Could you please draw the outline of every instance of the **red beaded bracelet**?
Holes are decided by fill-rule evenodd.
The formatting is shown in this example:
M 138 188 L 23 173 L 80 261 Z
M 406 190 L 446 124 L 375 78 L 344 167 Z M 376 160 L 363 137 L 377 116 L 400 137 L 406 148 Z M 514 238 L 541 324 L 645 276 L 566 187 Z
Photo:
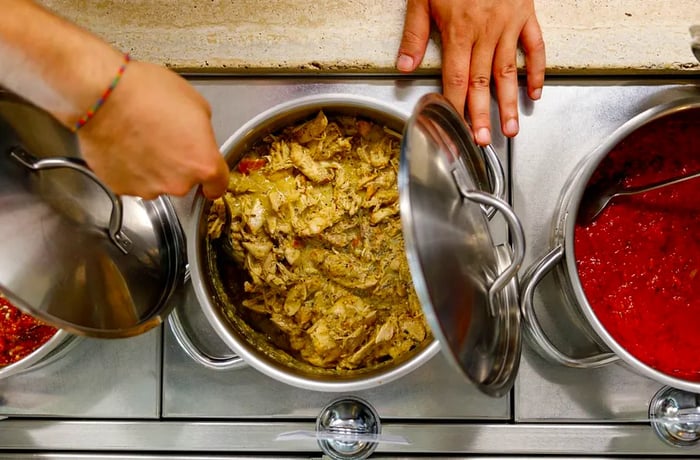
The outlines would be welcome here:
M 105 102 L 109 96 L 113 91 L 119 82 L 126 69 L 127 66 L 131 59 L 129 54 L 125 53 L 123 56 L 123 62 L 119 68 L 117 73 L 108 87 L 99 98 L 75 124 L 72 131 L 75 132 L 86 124 L 95 114 L 98 110 Z

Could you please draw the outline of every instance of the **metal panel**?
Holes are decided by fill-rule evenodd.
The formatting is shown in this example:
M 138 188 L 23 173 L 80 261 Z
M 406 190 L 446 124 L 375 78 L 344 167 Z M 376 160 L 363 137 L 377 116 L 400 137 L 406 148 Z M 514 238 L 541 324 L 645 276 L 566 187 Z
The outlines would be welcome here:
M 207 460 L 231 458 L 321 458 L 316 441 L 275 441 L 280 432 L 312 429 L 320 407 L 338 395 L 292 389 L 251 369 L 218 372 L 207 370 L 188 358 L 166 329 L 162 356 L 160 330 L 135 338 L 115 341 L 85 340 L 64 359 L 0 382 L 1 413 L 21 416 L 0 421 L 0 458 L 58 460 L 69 459 L 142 460 L 150 459 Z M 408 446 L 380 445 L 373 458 L 446 458 L 501 459 L 557 455 L 569 458 L 612 458 L 619 455 L 640 458 L 679 457 L 700 458 L 700 447 L 672 448 L 657 438 L 645 418 L 649 400 L 661 385 L 640 377 L 618 364 L 595 370 L 574 370 L 547 363 L 526 347 L 513 398 L 493 399 L 479 394 L 439 356 L 407 377 L 388 385 L 357 394 L 375 405 L 383 421 L 383 433 L 406 438 Z M 651 81 L 549 79 L 541 102 L 522 104 L 521 133 L 513 143 L 511 171 L 513 204 L 525 227 L 527 241 L 526 266 L 546 250 L 559 192 L 579 157 L 592 150 L 616 126 L 681 82 Z M 212 105 L 215 130 L 219 144 L 257 112 L 294 97 L 323 92 L 347 92 L 390 100 L 407 113 L 421 94 L 438 89 L 436 80 L 352 79 L 326 80 L 217 78 L 193 81 Z M 577 332 L 550 285 L 544 286 L 536 299 L 544 321 L 554 340 L 568 351 L 581 353 L 593 348 L 588 338 Z M 212 331 L 203 330 L 198 338 L 223 352 Z M 176 201 L 179 216 L 186 221 L 191 196 Z M 505 155 L 506 141 L 497 137 L 496 149 Z M 161 415 L 161 364 L 163 410 Z
M 145 334 L 127 339 L 82 339 L 61 358 L 42 366 L 0 381 L 0 415 L 82 418 L 157 418 L 160 414 L 161 346 L 162 328 L 157 328 Z
M 277 422 L 236 423 L 232 422 L 111 422 L 27 421 L 17 420 L 0 422 L 0 444 L 5 450 L 22 451 L 63 451 L 113 453 L 152 453 L 161 455 L 188 452 L 198 455 L 215 454 L 232 454 L 287 455 L 302 453 L 317 457 L 321 455 L 315 441 L 274 441 L 282 432 L 313 429 L 313 423 Z M 668 446 L 653 435 L 649 426 L 638 424 L 485 424 L 385 423 L 383 433 L 400 436 L 409 441 L 408 445 L 380 445 L 374 456 L 395 458 L 402 455 L 422 454 L 459 455 L 546 455 L 585 456 L 619 454 L 624 455 L 666 456 L 671 455 L 697 458 L 700 454 L 700 447 L 681 449 Z
M 94 453 L 80 454 L 42 453 L 38 454 L 14 454 L 0 455 L 0 459 L 7 460 L 127 460 L 226 460 L 230 459 L 241 460 L 284 460 L 307 459 L 322 459 L 321 455 L 276 455 L 272 456 L 264 455 L 257 455 L 253 456 L 241 455 L 192 456 L 168 455 L 114 455 Z M 437 457 L 442 460 L 507 460 L 522 459 L 522 456 L 476 456 L 472 455 L 448 456 L 442 456 Z M 387 459 L 398 460 L 423 459 L 437 458 L 431 455 L 419 455 L 401 456 L 375 453 L 371 458 L 375 460 Z M 611 460 L 615 458 L 607 456 L 603 457 L 573 457 L 567 456 L 567 460 Z M 550 456 L 527 456 L 528 460 L 550 459 Z M 653 457 L 636 457 L 635 460 L 649 460 Z
M 152 455 L 115 455 L 94 453 L 78 454 L 46 453 L 38 454 L 14 454 L 0 455 L 0 459 L 7 460 L 127 460 L 226 460 L 230 459 L 241 460 L 284 460 L 307 459 L 322 459 L 321 455 L 276 455 L 272 456 L 264 455 L 257 455 L 253 456 L 243 455 L 189 456 L 156 454 Z M 476 456 L 472 455 L 446 456 L 441 455 L 437 458 L 443 460 L 507 460 L 522 459 L 522 456 Z M 419 455 L 401 456 L 375 453 L 371 458 L 375 460 L 387 459 L 398 460 L 423 459 L 436 458 L 431 455 Z M 617 457 L 608 456 L 602 457 L 598 456 L 574 457 L 567 456 L 567 460 L 611 460 Z M 543 459 L 552 459 L 548 456 L 528 456 L 527 459 L 532 460 Z M 649 460 L 656 457 L 635 457 L 636 460 Z

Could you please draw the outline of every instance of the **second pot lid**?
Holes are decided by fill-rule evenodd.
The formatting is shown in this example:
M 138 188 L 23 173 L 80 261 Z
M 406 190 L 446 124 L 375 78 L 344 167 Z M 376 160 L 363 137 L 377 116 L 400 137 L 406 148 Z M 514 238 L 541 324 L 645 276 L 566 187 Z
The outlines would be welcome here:
M 439 94 L 428 94 L 419 101 L 405 128 L 400 161 L 399 180 L 400 210 L 409 266 L 417 294 L 433 332 L 440 342 L 447 357 L 467 378 L 487 394 L 498 397 L 508 392 L 512 386 L 520 359 L 521 343 L 520 318 L 516 275 L 524 256 L 524 238 L 521 225 L 509 205 L 489 192 L 484 150 L 475 144 L 465 124 L 449 102 Z M 491 207 L 501 213 L 507 222 L 513 244 L 512 251 L 494 246 L 484 207 Z
M 53 326 L 75 334 L 100 337 L 125 337 L 142 333 L 160 324 L 172 307 L 168 300 L 184 278 L 185 256 L 184 237 L 171 202 L 165 197 L 151 200 L 115 195 L 76 157 L 75 139 L 47 113 L 9 93 L 0 92 L 0 199 L 2 210 L 0 216 L 0 288 L 20 309 Z

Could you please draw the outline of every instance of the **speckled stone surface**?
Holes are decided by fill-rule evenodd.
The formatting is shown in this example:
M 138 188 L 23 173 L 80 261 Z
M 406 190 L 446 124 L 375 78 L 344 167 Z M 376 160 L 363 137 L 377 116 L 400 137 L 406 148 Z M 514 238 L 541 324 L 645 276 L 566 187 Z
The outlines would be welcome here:
M 402 30 L 405 0 L 350 0 L 340 1 L 266 0 L 40 0 L 50 9 L 98 34 L 120 49 L 129 50 L 138 59 L 159 63 L 184 72 L 271 73 L 381 73 L 394 72 L 394 61 Z M 700 65 L 691 52 L 689 26 L 700 23 L 700 0 L 534 0 L 546 43 L 548 73 L 615 74 L 625 73 L 700 74 Z M 421 70 L 432 73 L 438 72 L 440 67 L 439 48 L 432 40 Z

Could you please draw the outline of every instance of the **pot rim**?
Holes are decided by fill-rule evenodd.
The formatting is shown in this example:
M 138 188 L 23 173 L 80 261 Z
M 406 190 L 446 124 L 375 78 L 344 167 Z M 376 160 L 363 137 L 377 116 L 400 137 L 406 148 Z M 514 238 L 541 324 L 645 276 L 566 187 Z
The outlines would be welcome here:
M 193 202 L 189 233 L 192 237 L 187 240 L 188 259 L 190 263 L 192 283 L 196 295 L 208 321 L 221 340 L 253 368 L 277 380 L 302 389 L 329 392 L 357 391 L 372 388 L 395 380 L 413 371 L 434 357 L 440 351 L 440 344 L 434 336 L 432 341 L 414 354 L 397 364 L 363 374 L 332 380 L 333 375 L 307 376 L 290 372 L 288 367 L 276 362 L 258 350 L 235 331 L 218 307 L 211 299 L 202 276 L 203 269 L 201 256 L 203 241 L 200 228 L 201 218 L 206 202 L 204 196 L 198 193 Z M 233 148 L 247 142 L 253 143 L 261 138 L 260 131 L 283 118 L 299 120 L 320 109 L 357 110 L 361 113 L 374 112 L 401 123 L 406 123 L 410 115 L 374 98 L 348 93 L 324 93 L 295 98 L 273 106 L 255 116 L 240 127 L 222 144 L 220 151 L 229 162 Z
M 574 234 L 579 205 L 588 181 L 600 163 L 615 146 L 637 129 L 659 118 L 683 111 L 700 109 L 700 95 L 682 97 L 650 108 L 631 118 L 611 134 L 606 141 L 585 158 L 568 184 L 566 194 L 561 212 L 564 220 L 563 232 L 558 239 L 563 240 L 566 276 L 576 300 L 577 305 L 596 334 L 613 352 L 640 374 L 666 385 L 700 394 L 700 383 L 671 376 L 644 363 L 631 354 L 612 337 L 596 315 L 586 297 L 578 275 L 574 253 Z

